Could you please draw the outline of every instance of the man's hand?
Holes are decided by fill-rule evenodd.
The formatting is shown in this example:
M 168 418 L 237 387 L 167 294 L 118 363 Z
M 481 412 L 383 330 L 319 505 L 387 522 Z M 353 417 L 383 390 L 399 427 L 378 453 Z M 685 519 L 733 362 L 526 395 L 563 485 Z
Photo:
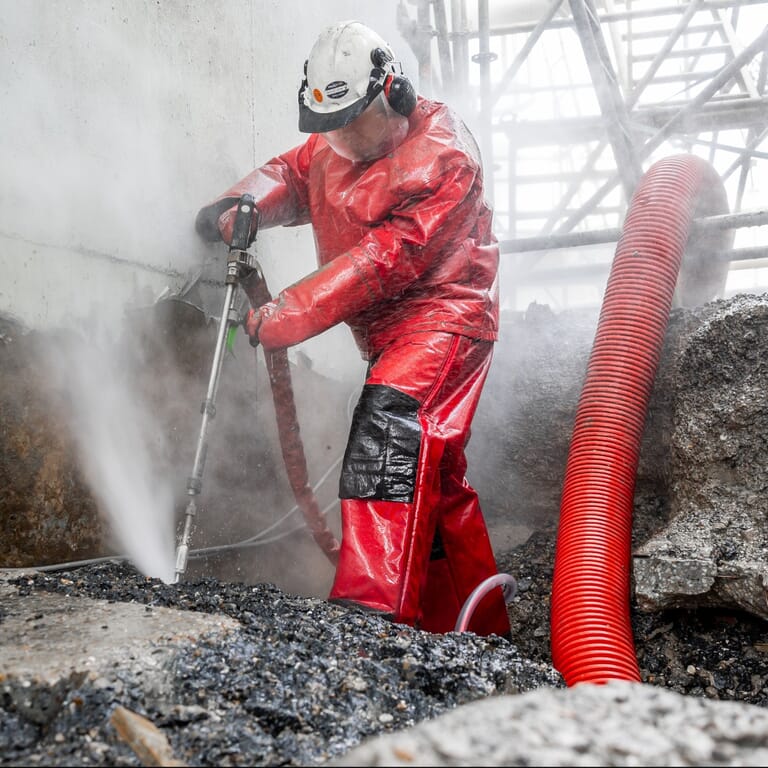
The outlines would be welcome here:
M 259 310 L 255 310 L 250 308 L 246 316 L 244 326 L 245 330 L 248 335 L 251 346 L 256 347 L 259 345 L 258 331 L 262 321 L 262 316 Z
M 219 217 L 217 225 L 222 239 L 227 245 L 231 244 L 234 224 L 236 216 L 236 207 L 226 211 Z
M 238 212 L 238 204 L 224 211 L 218 218 L 217 223 L 217 227 L 222 240 L 228 245 L 232 244 L 233 231 Z M 253 211 L 251 225 L 251 234 L 249 238 L 248 246 L 251 245 L 257 234 L 259 217 L 258 211 L 254 206 Z
M 195 228 L 198 234 L 207 242 L 216 243 L 223 239 L 227 244 L 231 244 L 232 228 L 238 202 L 238 198 L 226 197 L 200 209 L 195 220 Z

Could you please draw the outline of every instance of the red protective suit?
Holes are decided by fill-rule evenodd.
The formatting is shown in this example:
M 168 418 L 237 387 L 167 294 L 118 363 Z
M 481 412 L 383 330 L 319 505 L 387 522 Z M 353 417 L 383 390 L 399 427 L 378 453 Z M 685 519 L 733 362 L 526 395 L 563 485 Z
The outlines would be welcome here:
M 208 239 L 228 238 L 235 203 L 245 192 L 254 196 L 261 227 L 312 223 L 320 267 L 263 307 L 258 339 L 267 349 L 297 344 L 343 321 L 350 326 L 369 369 L 353 421 L 341 474 L 342 536 L 340 559 L 329 599 L 354 604 L 389 615 L 394 620 L 439 632 L 453 630 L 462 603 L 482 580 L 496 573 L 496 564 L 476 494 L 465 479 L 465 446 L 489 365 L 498 326 L 498 249 L 491 229 L 492 215 L 484 200 L 480 159 L 474 139 L 456 115 L 443 104 L 420 98 L 410 116 L 408 136 L 392 153 L 369 163 L 355 164 L 335 154 L 320 133 L 258 168 L 198 213 L 197 230 Z M 510 628 L 500 588 L 489 594 L 476 611 L 469 629 L 480 634 L 507 634 Z

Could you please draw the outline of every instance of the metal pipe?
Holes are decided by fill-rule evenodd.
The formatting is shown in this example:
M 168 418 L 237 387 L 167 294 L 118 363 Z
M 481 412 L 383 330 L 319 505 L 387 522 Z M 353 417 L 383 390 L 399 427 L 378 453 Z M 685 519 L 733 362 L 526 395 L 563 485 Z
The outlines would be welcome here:
M 454 74 L 456 81 L 456 93 L 461 99 L 465 98 L 468 85 L 468 70 L 469 58 L 467 40 L 467 21 L 466 0 L 451 0 L 451 14 L 453 49 L 453 60 Z
M 186 568 L 193 522 L 196 515 L 196 505 L 194 499 L 201 491 L 203 474 L 207 451 L 207 435 L 210 423 L 215 416 L 215 399 L 221 374 L 230 316 L 234 309 L 236 283 L 226 283 L 225 296 L 218 328 L 212 365 L 205 399 L 201 407 L 202 419 L 196 449 L 192 472 L 188 480 L 187 491 L 190 498 L 185 513 L 184 528 L 176 554 L 175 573 L 175 582 L 179 581 Z
M 492 160 L 492 136 L 491 132 L 492 110 L 490 83 L 490 63 L 496 58 L 496 54 L 490 51 L 489 42 L 490 19 L 489 14 L 489 0 L 478 0 L 479 52 L 471 59 L 480 65 L 480 103 L 479 107 L 480 141 L 484 164 L 490 164 Z M 492 204 L 492 187 L 487 190 Z
M 537 236 L 507 240 L 499 241 L 500 253 L 517 253 L 575 247 L 616 242 L 621 238 L 622 228 L 608 228 L 603 230 L 593 230 L 544 236 Z M 721 215 L 694 219 L 691 224 L 691 233 L 724 229 L 732 229 L 745 227 L 762 226 L 768 224 L 768 209 L 755 211 Z
M 598 15 L 597 19 L 600 24 L 628 20 L 680 14 L 685 10 L 687 4 L 681 3 L 676 5 L 617 12 Z M 491 34 L 495 36 L 502 36 L 529 33 L 535 27 L 535 23 L 526 22 L 503 26 L 495 28 Z M 705 0 L 700 11 L 711 11 L 721 9 L 728 9 L 733 7 L 733 0 Z M 574 23 L 570 18 L 553 19 L 550 25 L 551 29 L 572 27 Z M 741 6 L 758 5 L 764 4 L 765 0 L 740 0 Z
M 451 55 L 450 44 L 448 34 L 446 13 L 444 0 L 433 0 L 433 13 L 435 21 L 435 26 L 439 58 L 442 89 L 443 93 L 447 93 L 451 89 L 455 87 L 454 69 L 451 59 Z
M 642 174 L 640 162 L 633 146 L 627 107 L 622 98 L 602 32 L 597 20 L 597 13 L 592 0 L 568 0 L 594 87 L 595 92 L 612 149 L 619 177 L 626 199 L 630 199 L 636 185 Z
M 516 273 L 515 282 L 515 287 L 526 285 L 556 284 L 560 285 L 593 284 L 604 279 L 611 266 L 611 262 L 607 260 L 598 263 L 586 264 L 568 267 L 567 273 L 560 267 L 541 269 L 529 269 L 524 277 Z M 725 251 L 721 254 L 723 260 L 729 263 L 729 270 L 765 269 L 768 265 L 768 261 L 764 262 L 768 256 L 768 245 L 761 246 L 738 248 Z M 534 266 L 526 262 L 519 262 L 523 266 Z M 701 253 L 700 257 L 707 257 L 707 253 Z
M 630 110 L 637 102 L 641 94 L 654 77 L 656 73 L 670 53 L 692 18 L 698 11 L 702 0 L 691 0 L 687 9 L 659 50 L 655 55 L 643 76 L 634 86 L 627 100 L 627 106 Z
M 699 7 L 701 0 L 692 0 L 688 9 L 666 40 L 661 50 L 655 57 L 642 78 L 633 88 L 627 100 L 626 108 L 627 112 L 636 104 L 645 88 L 663 62 L 665 53 L 671 50 L 682 33 L 687 27 L 693 15 Z M 570 202 L 580 187 L 580 181 L 574 181 L 568 187 L 555 209 L 550 214 L 545 223 L 543 230 L 545 234 L 551 233 Z M 584 170 L 590 172 L 608 144 L 602 139 L 599 144 L 591 150 L 586 162 Z

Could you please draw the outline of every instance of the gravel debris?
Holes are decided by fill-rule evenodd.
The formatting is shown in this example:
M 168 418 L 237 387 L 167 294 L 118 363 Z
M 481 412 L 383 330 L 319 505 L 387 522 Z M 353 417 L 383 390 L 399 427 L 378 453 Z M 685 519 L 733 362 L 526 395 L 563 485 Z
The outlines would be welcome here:
M 498 637 L 482 638 L 470 633 L 428 634 L 359 610 L 332 605 L 324 600 L 287 594 L 271 584 L 228 583 L 209 578 L 169 585 L 141 574 L 126 563 L 109 563 L 56 572 L 36 572 L 9 580 L 23 596 L 37 591 L 144 605 L 148 612 L 160 606 L 232 617 L 240 624 L 222 639 L 181 642 L 161 680 L 127 664 L 95 678 L 68 679 L 53 688 L 28 682 L 25 695 L 38 699 L 35 707 L 26 707 L 11 681 L 0 676 L 0 765 L 140 766 L 136 753 L 118 739 L 109 717 L 119 705 L 145 717 L 165 734 L 176 757 L 188 765 L 307 766 L 337 760 L 371 736 L 400 731 L 466 704 L 498 695 L 566 688 L 561 677 L 551 665 L 549 615 L 556 528 L 544 526 L 522 545 L 498 557 L 500 571 L 516 576 L 517 593 L 509 607 L 513 642 Z M 694 697 L 746 703 L 768 708 L 768 623 L 748 614 L 718 610 L 643 612 L 633 606 L 631 616 L 642 682 Z
M 120 705 L 142 716 L 163 730 L 177 758 L 191 765 L 316 765 L 343 754 L 369 736 L 402 729 L 474 700 L 500 694 L 517 693 L 546 686 L 565 687 L 560 676 L 547 662 L 525 660 L 514 645 L 499 637 L 482 638 L 470 633 L 428 634 L 366 612 L 332 605 L 322 599 L 291 596 L 270 584 L 233 584 L 210 578 L 170 585 L 142 575 L 127 563 L 109 563 L 56 572 L 38 572 L 9 580 L 24 595 L 40 590 L 119 603 L 128 601 L 143 604 L 149 612 L 156 606 L 227 615 L 239 621 L 242 627 L 227 634 L 226 642 L 183 642 L 169 663 L 164 685 L 142 679 L 142 672 L 127 664 L 99 678 L 63 681 L 54 692 L 42 682 L 24 695 L 46 699 L 46 706 L 24 707 L 14 685 L 0 677 L 0 765 L 141 765 L 136 755 L 119 740 L 109 721 L 113 710 Z
M 705 697 L 709 699 L 742 702 L 768 708 L 768 623 L 756 616 L 742 612 L 710 609 L 642 612 L 633 601 L 631 608 L 631 622 L 642 681 L 688 695 Z M 551 664 L 550 631 L 550 603 L 557 528 L 551 525 L 534 532 L 525 544 L 499 558 L 499 569 L 515 575 L 518 583 L 517 595 L 509 607 L 513 642 L 525 659 Z

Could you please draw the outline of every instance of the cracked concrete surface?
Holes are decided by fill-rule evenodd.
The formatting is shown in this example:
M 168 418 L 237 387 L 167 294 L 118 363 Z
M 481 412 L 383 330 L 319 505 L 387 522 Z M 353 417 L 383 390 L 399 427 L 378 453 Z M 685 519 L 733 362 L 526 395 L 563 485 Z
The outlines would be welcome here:
M 17 587 L 6 582 L 7 578 L 20 576 L 18 571 L 0 571 L 0 683 L 7 685 L 15 680 L 55 685 L 61 680 L 87 675 L 96 680 L 118 667 L 132 666 L 147 673 L 167 667 L 165 663 L 178 644 L 217 634 L 225 636 L 228 631 L 239 626 L 238 622 L 226 616 L 181 611 L 159 606 L 151 606 L 37 592 L 19 598 Z

